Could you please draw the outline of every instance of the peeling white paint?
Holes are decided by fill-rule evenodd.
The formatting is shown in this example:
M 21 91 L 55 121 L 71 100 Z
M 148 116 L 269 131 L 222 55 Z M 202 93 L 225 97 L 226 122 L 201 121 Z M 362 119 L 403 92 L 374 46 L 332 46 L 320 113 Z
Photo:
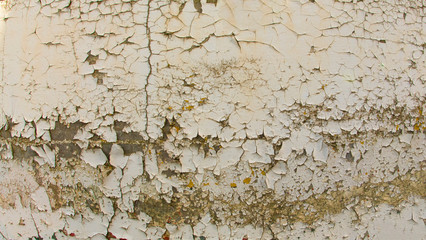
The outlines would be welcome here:
M 33 146 L 30 148 L 35 151 L 39 156 L 34 158 L 34 160 L 38 162 L 41 165 L 48 163 L 51 167 L 55 167 L 55 154 L 46 144 L 41 147 L 37 147 Z
M 103 149 L 86 149 L 82 151 L 80 158 L 88 164 L 93 167 L 98 167 L 96 166 L 103 165 L 106 161 L 107 163 L 107 159 L 105 155 L 102 150 Z
M 393 208 L 400 208 L 400 217 L 386 204 L 368 207 L 368 203 L 354 203 L 338 214 L 319 217 L 309 227 L 300 221 L 290 225 L 283 218 L 267 228 L 254 223 L 243 225 L 244 219 L 221 225 L 215 224 L 239 213 L 224 213 L 212 208 L 208 214 L 199 209 L 200 220 L 193 224 L 158 223 L 156 216 L 136 211 L 142 196 L 171 203 L 174 195 L 203 192 L 203 199 L 223 199 L 223 206 L 240 203 L 249 206 L 268 192 L 274 198 L 295 202 L 337 191 L 349 191 L 364 184 L 389 182 L 417 171 L 422 172 L 425 155 L 424 117 L 425 87 L 424 21 L 422 1 L 334 1 L 330 0 L 248 1 L 211 0 L 153 1 L 17 1 L 0 2 L 0 131 L 0 189 L 2 193 L 0 204 L 0 239 L 38 237 L 64 239 L 106 239 L 107 234 L 126 239 L 158 239 L 169 234 L 171 239 L 268 239 L 401 238 L 420 239 L 424 234 L 424 202 L 417 196 Z M 86 200 L 77 210 L 79 198 Z M 319 211 L 307 207 L 309 214 Z

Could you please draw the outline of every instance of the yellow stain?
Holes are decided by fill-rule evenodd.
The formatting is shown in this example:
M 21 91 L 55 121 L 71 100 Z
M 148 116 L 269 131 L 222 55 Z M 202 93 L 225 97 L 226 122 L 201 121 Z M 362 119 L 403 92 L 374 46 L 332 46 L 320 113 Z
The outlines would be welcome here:
M 249 176 L 247 179 L 246 177 L 243 181 L 243 183 L 248 184 L 251 182 L 251 178 Z
M 364 144 L 364 141 L 359 142 L 362 144 Z
M 267 175 L 266 174 L 264 170 L 261 170 L 261 174 L 263 175 Z
M 197 102 L 200 104 L 204 104 L 206 99 L 207 98 L 201 98 L 201 100 Z
M 414 130 L 417 131 L 421 130 L 420 129 L 420 126 L 422 125 L 419 124 L 415 124 L 414 126 Z
M 229 185 L 233 188 L 236 188 L 237 186 L 237 184 L 236 183 L 232 183 Z
M 399 125 L 396 125 L 396 131 L 398 131 L 399 127 Z
M 187 106 L 186 109 L 187 110 L 191 110 L 195 107 L 193 106 L 189 105 L 191 106 Z
M 194 187 L 194 184 L 192 180 L 190 180 L 190 181 L 187 186 L 187 187 L 192 188 Z
M 204 186 L 208 186 L 210 184 L 208 183 L 203 183 Z

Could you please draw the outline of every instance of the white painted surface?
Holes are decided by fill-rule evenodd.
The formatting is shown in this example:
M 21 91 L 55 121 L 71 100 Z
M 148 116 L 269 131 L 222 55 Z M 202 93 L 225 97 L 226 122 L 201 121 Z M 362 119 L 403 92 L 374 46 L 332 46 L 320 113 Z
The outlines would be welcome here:
M 193 1 L 68 1 L 26 1 L 16 0 L 0 8 L 0 126 L 10 132 L 10 138 L 1 140 L 1 172 L 15 171 L 21 168 L 14 163 L 12 145 L 20 141 L 39 156 L 21 160 L 25 171 L 32 171 L 30 161 L 46 175 L 44 184 L 33 179 L 16 183 L 21 187 L 13 194 L 10 175 L 5 175 L 0 189 L 13 199 L 1 202 L 13 208 L 1 207 L 0 232 L 7 238 L 27 238 L 33 236 L 68 238 L 72 232 L 76 238 L 104 239 L 108 231 L 117 237 L 129 239 L 158 238 L 167 230 L 172 239 L 187 239 L 194 236 L 210 239 L 268 239 L 274 236 L 279 239 L 361 238 L 368 235 L 373 239 L 424 238 L 424 201 L 414 197 L 400 204 L 401 214 L 396 216 L 391 207 L 383 204 L 359 211 L 360 223 L 354 224 L 352 210 L 342 210 L 340 214 L 320 218 L 313 223 L 315 232 L 300 222 L 291 226 L 281 223 L 268 229 L 251 224 L 216 225 L 203 214 L 199 224 L 158 227 L 146 225 L 153 219 L 144 213 L 132 218 L 126 213 L 134 211 L 134 203 L 143 193 L 170 202 L 174 194 L 200 190 L 229 203 L 231 199 L 244 199 L 253 192 L 256 200 L 270 190 L 274 199 L 286 197 L 286 201 L 301 201 L 333 191 L 348 191 L 363 184 L 389 182 L 422 169 L 425 153 L 424 117 L 425 107 L 425 28 L 422 1 L 334 1 L 330 0 L 302 1 L 242 1 L 218 0 L 216 5 L 201 1 L 202 14 Z M 53 200 L 55 195 L 42 184 L 76 186 L 80 182 L 91 197 L 103 194 L 102 198 L 90 200 L 100 204 L 100 212 L 87 211 L 77 213 L 63 206 L 53 212 L 45 196 Z M 66 124 L 82 124 L 73 135 L 62 140 L 52 139 L 57 121 Z M 77 144 L 82 151 L 73 159 L 59 157 L 62 145 Z M 141 138 L 120 140 L 122 133 L 138 133 Z M 126 144 L 143 148 L 126 153 Z M 126 124 L 122 130 L 116 131 L 118 121 Z M 73 167 L 65 167 L 68 160 Z M 170 126 L 166 132 L 166 119 Z M 100 189 L 96 194 L 91 188 Z

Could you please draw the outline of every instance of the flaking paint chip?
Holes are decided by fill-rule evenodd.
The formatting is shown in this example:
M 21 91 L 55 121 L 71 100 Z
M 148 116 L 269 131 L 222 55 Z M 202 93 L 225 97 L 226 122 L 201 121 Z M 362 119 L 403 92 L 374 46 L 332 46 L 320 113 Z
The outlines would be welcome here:
M 48 163 L 51 167 L 55 167 L 55 159 L 56 159 L 54 151 L 49 148 L 45 143 L 42 147 L 31 146 L 31 149 L 35 151 L 38 155 L 38 157 L 33 158 L 41 165 Z
M 110 164 L 115 167 L 117 167 L 123 169 L 126 165 L 129 157 L 124 155 L 124 151 L 121 146 L 117 144 L 113 144 L 111 148 L 110 155 Z
M 102 165 L 107 162 L 107 158 L 101 149 L 86 149 L 82 151 L 81 154 L 80 158 L 84 161 L 91 166 L 95 168 L 100 165 Z

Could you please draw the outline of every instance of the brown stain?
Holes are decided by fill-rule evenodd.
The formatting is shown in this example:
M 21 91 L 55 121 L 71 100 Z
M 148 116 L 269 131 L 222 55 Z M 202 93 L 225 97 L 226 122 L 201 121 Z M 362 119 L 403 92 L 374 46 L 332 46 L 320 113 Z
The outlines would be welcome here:
M 354 187 L 348 190 L 329 191 L 321 194 L 315 194 L 305 200 L 289 201 L 284 197 L 280 199 L 271 191 L 249 204 L 244 201 L 233 203 L 224 200 L 219 197 L 215 197 L 211 201 L 211 196 L 200 188 L 195 190 L 175 194 L 169 204 L 164 199 L 156 199 L 143 195 L 135 204 L 135 213 L 144 212 L 153 217 L 150 225 L 164 227 L 166 223 L 180 224 L 185 223 L 195 225 L 203 215 L 209 212 L 215 224 L 229 224 L 244 225 L 248 224 L 259 225 L 270 225 L 279 220 L 285 219 L 290 224 L 301 222 L 310 225 L 326 216 L 340 213 L 353 203 L 352 209 L 361 206 L 366 206 L 366 202 L 370 202 L 373 207 L 382 204 L 388 204 L 395 208 L 412 196 L 426 197 L 426 170 L 412 172 L 388 182 L 381 182 L 377 183 L 367 182 L 358 187 Z M 256 192 L 247 191 L 245 195 L 252 195 Z
M 234 211 L 245 211 L 248 217 L 244 219 L 244 224 L 254 223 L 255 222 L 263 224 L 272 224 L 278 219 L 286 219 L 288 223 L 302 222 L 309 225 L 323 218 L 328 214 L 337 214 L 343 211 L 349 204 L 354 203 L 353 207 L 360 206 L 365 206 L 365 202 L 371 202 L 373 207 L 385 203 L 390 205 L 396 207 L 411 196 L 419 196 L 423 198 L 426 196 L 425 188 L 426 190 L 426 172 L 422 170 L 398 177 L 392 181 L 376 183 L 368 182 L 363 184 L 359 187 L 354 187 L 349 190 L 345 190 L 331 191 L 327 193 L 317 194 L 312 196 L 305 200 L 296 201 L 278 200 L 271 193 L 257 200 L 256 203 L 249 205 L 242 203 L 229 206 Z
M 196 12 L 202 13 L 202 7 L 201 0 L 193 0 L 194 8 L 198 11 Z
M 62 196 L 62 188 L 56 185 L 50 184 L 46 190 L 47 194 L 48 194 L 52 210 L 54 211 L 66 205 L 66 201 Z
M 40 166 L 34 162 L 32 163 L 33 170 L 32 174 L 39 185 L 45 188 L 49 198 L 52 210 L 56 210 L 64 207 L 71 206 L 78 213 L 83 213 L 89 208 L 95 213 L 100 213 L 99 199 L 103 197 L 103 194 L 99 187 L 101 183 L 95 181 L 93 185 L 86 187 L 84 187 L 78 179 L 78 174 L 85 174 L 90 176 L 96 180 L 101 181 L 104 176 L 109 169 L 107 165 L 95 169 L 88 166 L 83 162 L 77 159 L 72 158 L 64 161 L 57 160 L 57 165 L 54 169 L 46 165 Z M 69 183 L 73 183 L 70 186 Z
M 210 207 L 212 204 L 208 199 L 208 194 L 199 189 L 192 191 L 188 191 L 184 193 L 176 193 L 172 198 L 170 203 L 168 203 L 163 199 L 157 199 L 144 195 L 139 200 L 135 202 L 135 210 L 133 214 L 137 214 L 140 212 L 144 212 L 153 218 L 149 226 L 155 226 L 164 227 L 166 223 L 178 224 L 189 224 L 194 225 L 200 221 L 201 216 L 209 212 Z
M 320 133 L 324 139 L 326 144 L 336 150 L 343 144 L 347 143 L 362 142 L 368 139 L 369 143 L 373 143 L 378 139 L 384 137 L 397 137 L 404 133 L 413 133 L 417 134 L 426 133 L 426 129 L 423 126 L 425 119 L 425 115 L 421 110 L 426 104 L 424 101 L 419 101 L 417 109 L 411 110 L 400 107 L 392 107 L 381 111 L 371 108 L 369 112 L 363 111 L 358 111 L 354 113 L 344 112 L 340 118 L 335 120 L 341 121 L 355 119 L 362 119 L 366 115 L 370 116 L 378 122 L 384 123 L 388 126 L 398 126 L 398 130 L 393 132 L 381 128 L 377 130 L 363 131 L 358 131 L 355 135 L 342 129 L 342 133 L 338 135 L 333 135 L 325 133 Z M 30 146 L 40 146 L 47 143 L 51 148 L 57 148 L 58 157 L 70 158 L 79 155 L 81 151 L 77 144 L 78 140 L 74 139 L 75 133 L 86 125 L 84 123 L 78 122 L 67 124 L 57 121 L 55 124 L 55 129 L 50 130 L 52 141 L 47 141 L 40 139 L 31 140 L 26 138 L 19 137 L 11 137 L 10 128 L 14 123 L 8 123 L 9 128 L 4 128 L 0 130 L 0 144 L 10 144 L 12 147 L 14 158 L 31 159 L 38 154 L 31 150 Z M 147 144 L 153 145 L 155 149 L 162 149 L 162 145 L 171 133 L 172 129 L 178 131 L 181 129 L 176 118 L 168 119 L 165 118 L 162 130 L 163 136 L 155 140 L 145 140 L 138 132 L 125 132 L 124 129 L 129 124 L 115 120 L 113 127 L 117 135 L 117 141 L 113 143 L 120 144 L 123 148 L 126 155 L 145 150 Z M 323 105 L 316 106 L 304 105 L 295 102 L 293 110 L 284 110 L 283 112 L 289 114 L 293 125 L 303 125 L 310 129 L 317 127 L 325 127 L 328 121 L 317 118 L 318 114 L 327 110 L 327 106 Z M 229 61 L 214 65 L 207 66 L 211 75 L 215 76 L 223 74 L 231 69 L 238 67 L 235 61 Z M 217 138 L 208 137 L 207 139 L 197 140 L 198 136 L 192 139 L 186 139 L 193 142 L 200 143 L 204 146 L 211 145 L 217 145 Z M 111 144 L 102 139 L 95 134 L 89 141 L 90 146 L 95 147 Z M 252 95 L 253 88 L 245 88 L 238 89 L 248 96 Z M 221 124 L 222 127 L 227 127 L 228 123 L 225 119 Z M 222 83 L 229 84 L 233 85 L 236 83 Z
M 238 202 L 225 201 L 219 197 L 212 197 L 200 187 L 193 186 L 192 190 L 188 188 L 183 193 L 175 192 L 170 203 L 149 196 L 147 189 L 141 189 L 141 197 L 135 203 L 135 210 L 132 214 L 136 215 L 140 212 L 145 212 L 153 218 L 151 225 L 164 227 L 167 221 L 176 224 L 185 223 L 195 225 L 201 217 L 209 211 L 215 224 L 249 224 L 262 225 L 271 224 L 280 219 L 284 219 L 289 223 L 301 222 L 311 224 L 323 218 L 328 214 L 336 214 L 341 212 L 350 204 L 357 206 L 365 206 L 365 202 L 371 202 L 373 206 L 385 203 L 395 207 L 412 196 L 426 197 L 426 174 L 425 170 L 416 171 L 412 170 L 406 174 L 388 182 L 381 182 L 377 183 L 369 182 L 363 183 L 360 187 L 356 187 L 346 190 L 329 191 L 313 195 L 306 200 L 290 201 L 285 198 L 278 199 L 272 191 L 267 192 L 261 197 L 249 204 L 242 200 Z M 76 212 L 83 212 L 88 208 L 96 213 L 100 213 L 99 200 L 104 196 L 99 187 L 101 183 L 86 188 L 78 183 L 72 186 L 65 186 L 61 184 L 64 180 L 59 178 L 56 174 L 63 171 L 72 182 L 78 181 L 70 174 L 72 173 L 92 171 L 91 176 L 100 181 L 112 171 L 113 167 L 106 164 L 95 169 L 88 167 L 79 159 L 67 159 L 66 161 L 58 160 L 55 169 L 46 165 L 40 166 L 33 161 L 34 178 L 38 184 L 45 187 L 54 210 L 66 206 L 72 206 Z M 178 174 L 181 180 L 188 183 L 193 175 Z M 251 196 L 257 194 L 252 190 L 245 192 L 243 196 Z M 23 195 L 29 196 L 30 192 L 23 191 Z M 56 184 L 51 183 L 51 178 L 55 178 Z M 13 202 L 5 203 L 11 207 L 13 207 Z M 206 139 L 199 138 L 200 142 L 206 141 Z M 136 181 L 143 181 L 143 176 Z M 144 142 L 137 142 L 134 144 L 144 144 Z M 156 148 L 155 144 L 151 147 Z
M 75 122 L 70 124 L 66 124 L 58 121 L 56 122 L 55 123 L 55 128 L 51 130 L 50 129 L 50 133 L 52 141 L 60 141 L 69 140 L 73 139 L 78 130 L 84 127 L 87 124 L 80 122 Z
M 140 199 L 135 202 L 135 212 L 145 212 L 153 218 L 151 225 L 162 226 L 168 221 L 178 224 L 183 223 L 196 224 L 202 215 L 209 211 L 215 223 L 238 224 L 270 224 L 279 219 L 285 219 L 290 223 L 300 222 L 311 224 L 329 214 L 337 214 L 358 199 L 354 206 L 364 206 L 366 202 L 370 202 L 374 205 L 385 203 L 397 207 L 411 195 L 425 197 L 426 181 L 424 170 L 412 171 L 389 182 L 383 182 L 377 183 L 367 182 L 358 187 L 347 190 L 329 191 L 325 193 L 314 195 L 305 200 L 297 201 L 289 201 L 285 199 L 277 199 L 272 192 L 267 193 L 250 204 L 243 201 L 236 203 L 226 202 L 219 198 L 211 198 L 207 192 L 203 192 L 202 188 L 189 189 L 182 193 L 175 192 L 170 203 L 146 195 L 143 188 Z M 65 160 L 57 159 L 57 165 L 54 169 L 46 165 L 42 167 L 33 164 L 35 181 L 46 188 L 53 210 L 66 206 L 71 206 L 78 212 L 84 212 L 88 207 L 94 212 L 99 212 L 99 199 L 104 196 L 97 185 L 85 189 L 80 183 L 73 186 L 64 186 L 61 179 L 57 179 L 55 184 L 50 183 L 49 178 L 60 172 L 89 171 L 81 169 L 82 161 L 74 158 L 79 154 L 79 148 L 73 138 L 77 130 L 85 125 L 78 123 L 68 125 L 57 123 L 55 129 L 50 131 L 52 136 L 52 141 L 33 140 L 11 137 L 8 129 L 3 129 L 0 136 L 1 143 L 11 145 L 14 153 L 14 158 L 20 161 L 31 161 L 36 154 L 30 147 L 45 144 L 58 148 L 58 155 L 68 159 Z M 116 122 L 114 126 L 118 137 L 117 143 L 124 147 L 126 154 L 144 149 L 149 145 L 160 154 L 159 159 L 165 161 L 174 161 L 162 147 L 172 128 L 179 127 L 176 120 L 165 120 L 162 138 L 152 142 L 145 141 L 138 133 L 123 133 L 124 123 Z M 382 137 L 397 137 L 402 134 L 402 130 L 393 133 L 380 130 L 354 134 L 344 133 L 335 136 L 324 135 L 325 142 L 336 150 L 343 149 L 345 144 L 352 142 L 363 142 L 368 138 L 369 144 Z M 417 122 L 424 122 L 424 115 L 419 109 L 412 113 L 402 108 L 388 109 L 383 112 L 373 111 L 364 114 L 376 115 L 380 121 L 387 121 L 402 122 L 413 119 Z M 318 121 L 310 122 L 320 110 L 324 110 L 319 107 L 300 106 L 299 110 L 302 114 L 299 121 L 311 128 Z M 186 139 L 185 142 L 197 145 L 201 150 L 221 143 L 216 139 L 197 137 L 193 139 Z M 101 181 L 114 168 L 107 164 L 94 170 L 93 177 Z M 111 144 L 100 139 L 91 140 L 89 145 L 108 148 Z M 211 69 L 213 74 L 219 74 L 230 65 L 218 66 Z M 3 199 L 1 205 L 13 207 L 14 202 Z M 188 183 L 191 176 L 183 174 L 176 174 Z M 23 189 L 21 198 L 28 199 L 30 191 Z M 342 119 L 356 118 L 359 116 L 346 114 Z M 249 196 L 256 193 L 249 191 L 243 194 Z M 384 118 L 387 114 L 392 118 Z M 396 194 L 396 189 L 401 192 Z M 418 130 L 415 134 L 421 134 Z
M 217 3 L 218 0 L 207 0 L 206 4 L 207 3 L 215 4 L 216 7 Z
M 7 171 L 6 175 L 1 178 L 0 183 L 0 207 L 6 209 L 15 207 L 15 202 L 19 196 L 22 205 L 25 207 L 29 206 L 31 199 L 31 194 L 36 190 L 38 186 L 37 181 L 28 170 L 19 165 L 15 163 L 12 168 Z

